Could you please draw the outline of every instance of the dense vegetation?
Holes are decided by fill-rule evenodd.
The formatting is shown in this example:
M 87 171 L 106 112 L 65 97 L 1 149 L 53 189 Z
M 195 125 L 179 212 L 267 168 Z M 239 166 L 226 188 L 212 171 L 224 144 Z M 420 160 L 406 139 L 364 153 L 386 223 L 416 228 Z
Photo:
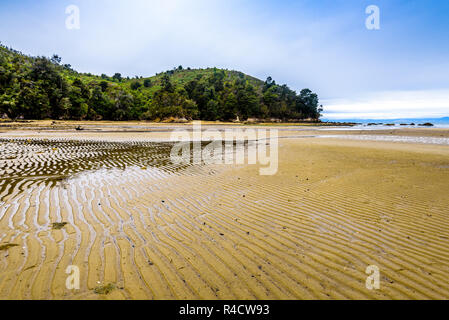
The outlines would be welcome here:
M 38 119 L 115 120 L 163 120 L 168 118 L 214 120 L 227 120 L 255 118 L 267 119 L 272 118 L 285 120 L 298 119 L 318 119 L 322 110 L 317 95 L 305 88 L 298 94 L 284 85 L 277 85 L 270 77 L 264 82 L 240 72 L 216 69 L 184 69 L 182 66 L 149 78 L 136 77 L 132 79 L 124 78 L 118 73 L 111 77 L 104 75 L 99 76 L 78 73 L 66 64 L 61 64 L 61 58 L 56 55 L 49 59 L 44 57 L 30 57 L 4 46 L 0 46 L 0 115 L 6 115 L 10 118 Z

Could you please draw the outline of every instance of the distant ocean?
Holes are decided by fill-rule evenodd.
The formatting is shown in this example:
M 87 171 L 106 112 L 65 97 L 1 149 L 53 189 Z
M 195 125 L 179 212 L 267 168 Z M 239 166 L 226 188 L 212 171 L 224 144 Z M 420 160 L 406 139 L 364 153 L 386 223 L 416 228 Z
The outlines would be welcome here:
M 417 126 L 419 126 L 419 124 L 430 123 L 434 124 L 434 127 L 449 128 L 449 117 L 442 118 L 429 118 L 397 119 L 332 119 L 322 118 L 321 121 L 338 122 L 348 122 L 357 123 L 361 126 L 366 127 L 370 123 L 382 124 L 386 125 L 387 124 L 395 124 L 395 126 L 401 126 L 401 124 L 405 124 L 409 125 L 413 123 Z M 372 126 L 375 128 L 380 126 Z

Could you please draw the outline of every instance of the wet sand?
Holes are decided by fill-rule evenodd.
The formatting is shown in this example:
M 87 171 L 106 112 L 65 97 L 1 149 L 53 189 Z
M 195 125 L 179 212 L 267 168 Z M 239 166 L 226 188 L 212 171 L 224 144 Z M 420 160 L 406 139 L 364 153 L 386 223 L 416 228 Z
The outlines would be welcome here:
M 112 128 L 112 132 L 94 132 L 65 130 L 0 129 L 0 213 L 0 299 L 449 299 L 449 197 L 449 146 L 433 144 L 307 137 L 316 133 L 313 128 L 280 131 L 279 170 L 275 176 L 259 176 L 259 165 L 242 165 L 174 166 L 168 159 L 170 146 L 160 141 L 169 137 L 169 131 L 123 132 L 123 128 Z M 370 265 L 379 266 L 381 278 L 380 290 L 367 290 L 365 268 Z M 80 290 L 66 289 L 66 269 L 70 264 L 80 268 Z M 431 136 L 449 136 L 446 131 L 434 129 L 404 129 L 397 136 L 425 136 L 420 130 Z M 53 223 L 68 223 L 57 229 Z

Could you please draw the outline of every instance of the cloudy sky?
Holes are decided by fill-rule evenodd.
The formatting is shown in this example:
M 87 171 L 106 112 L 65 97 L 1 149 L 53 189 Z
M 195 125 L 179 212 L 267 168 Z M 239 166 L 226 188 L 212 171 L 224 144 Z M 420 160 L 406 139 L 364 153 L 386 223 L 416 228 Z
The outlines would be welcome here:
M 325 110 L 325 118 L 392 118 L 449 116 L 449 0 L 299 0 L 293 1 L 237 0 L 43 0 L 0 0 L 0 42 L 28 54 L 49 56 L 56 53 L 63 57 L 63 62 L 71 64 L 78 71 L 112 75 L 117 71 L 126 76 L 150 76 L 179 65 L 186 67 L 216 67 L 238 70 L 262 79 L 271 76 L 279 83 L 285 83 L 297 91 L 307 87 L 318 93 Z M 364 24 L 369 15 L 365 11 L 369 5 L 376 5 L 380 10 L 380 30 L 368 30 Z M 76 5 L 80 11 L 80 29 L 66 29 L 66 7 Z

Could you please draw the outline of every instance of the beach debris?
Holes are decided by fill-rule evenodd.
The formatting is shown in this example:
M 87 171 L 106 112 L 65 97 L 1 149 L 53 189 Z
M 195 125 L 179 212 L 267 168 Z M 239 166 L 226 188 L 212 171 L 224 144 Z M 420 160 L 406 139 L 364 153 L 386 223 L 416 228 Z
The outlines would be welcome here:
M 81 131 L 85 129 L 80 126 L 77 126 L 75 129 L 77 131 Z
M 4 251 L 9 249 L 10 248 L 19 246 L 18 244 L 8 243 L 9 244 L 0 245 L 0 251 Z
M 29 267 L 25 269 L 23 270 L 25 271 L 30 270 L 36 267 L 36 265 L 34 265 Z
M 55 223 L 52 223 L 52 229 L 55 230 L 59 230 L 65 227 L 68 223 L 66 222 L 59 222 Z
M 99 286 L 94 289 L 94 293 L 100 295 L 107 295 L 113 291 L 116 287 L 114 284 L 110 283 L 104 286 Z

